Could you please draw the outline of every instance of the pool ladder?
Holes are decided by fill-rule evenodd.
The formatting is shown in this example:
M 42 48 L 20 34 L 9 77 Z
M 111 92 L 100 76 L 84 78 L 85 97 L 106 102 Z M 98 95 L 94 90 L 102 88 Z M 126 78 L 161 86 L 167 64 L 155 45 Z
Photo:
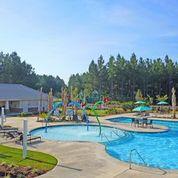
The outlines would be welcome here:
M 132 156 L 134 152 L 137 153 L 137 154 L 142 161 L 144 166 L 147 167 L 149 166 L 147 164 L 141 155 L 137 150 L 138 149 L 133 149 L 130 151 L 130 154 L 129 158 L 130 156 L 129 161 L 129 169 L 132 169 L 132 162 L 133 164 L 132 160 Z M 156 168 L 163 172 L 163 175 L 167 173 L 165 170 L 158 167 Z

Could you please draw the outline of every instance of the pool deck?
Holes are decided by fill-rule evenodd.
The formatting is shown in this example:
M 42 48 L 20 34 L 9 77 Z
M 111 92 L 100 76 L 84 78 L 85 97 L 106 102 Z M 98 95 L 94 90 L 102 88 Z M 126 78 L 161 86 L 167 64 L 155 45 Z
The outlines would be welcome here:
M 59 163 L 56 168 L 43 175 L 38 177 L 45 178 L 60 178 L 58 177 L 67 178 L 127 178 L 178 178 L 178 171 L 170 171 L 163 175 L 162 171 L 157 169 L 147 168 L 142 167 L 133 165 L 133 169 L 129 170 L 129 164 L 118 160 L 112 157 L 106 153 L 104 145 L 98 143 L 86 142 L 67 142 L 53 141 L 43 140 L 42 142 L 38 142 L 31 145 L 29 145 L 29 149 L 41 151 L 52 154 L 59 159 Z M 22 121 L 24 118 L 12 118 L 7 118 L 6 125 L 10 125 L 13 126 L 18 127 L 22 130 Z M 36 118 L 30 117 L 27 118 L 28 122 L 29 130 L 39 127 L 43 126 L 41 122 L 36 122 Z M 110 117 L 103 117 L 100 119 L 103 124 L 111 126 L 119 127 L 123 126 L 120 124 L 112 123 L 105 119 Z M 17 145 L 11 142 L 5 144 L 12 146 L 21 147 L 20 145 Z M 128 116 L 133 116 L 128 114 L 113 116 L 111 118 L 115 117 Z M 59 123 L 54 123 L 49 125 L 54 125 L 65 124 L 67 122 L 63 122 Z M 96 121 L 92 117 L 91 120 Z M 68 124 L 72 124 L 71 123 L 67 123 Z
M 110 117 L 109 116 L 105 117 L 102 118 L 102 123 L 108 125 L 115 127 L 116 127 L 123 130 L 137 132 L 152 133 L 156 133 L 165 132 L 169 130 L 169 128 L 165 126 L 153 124 L 153 127 L 134 127 L 136 126 L 129 124 L 131 123 L 124 123 L 112 122 L 107 119 L 112 118 L 118 117 L 118 115 Z M 130 115 L 127 114 L 128 117 L 136 117 L 134 116 L 132 115 L 134 114 L 128 114 Z M 92 118 L 93 120 L 94 123 L 94 118 Z M 120 117 L 122 116 L 124 115 L 120 115 Z M 153 118 L 148 118 L 151 119 Z

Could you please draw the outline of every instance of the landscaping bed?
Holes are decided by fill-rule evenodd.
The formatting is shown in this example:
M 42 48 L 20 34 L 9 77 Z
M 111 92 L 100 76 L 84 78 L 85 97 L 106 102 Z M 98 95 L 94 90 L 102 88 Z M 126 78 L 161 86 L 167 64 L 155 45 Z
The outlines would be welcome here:
M 2 145 L 0 145 L 0 177 L 3 177 L 8 175 L 8 177 L 13 178 L 19 177 L 24 178 L 30 178 L 38 176 L 45 173 L 50 170 L 54 168 L 57 164 L 57 159 L 54 157 L 48 154 L 34 151 L 28 151 L 28 155 L 26 159 L 22 159 L 22 150 L 20 149 L 9 147 Z

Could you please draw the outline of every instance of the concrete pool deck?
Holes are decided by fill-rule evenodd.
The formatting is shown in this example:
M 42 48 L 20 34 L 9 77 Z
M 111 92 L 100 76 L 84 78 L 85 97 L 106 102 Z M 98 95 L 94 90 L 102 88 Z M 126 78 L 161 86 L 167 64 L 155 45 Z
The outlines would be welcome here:
M 106 153 L 104 145 L 98 143 L 86 142 L 63 142 L 51 141 L 43 140 L 42 142 L 36 143 L 29 146 L 30 149 L 41 151 L 52 154 L 59 159 L 59 163 L 55 169 L 39 177 L 46 178 L 56 178 L 60 177 L 65 178 L 96 178 L 94 177 L 103 178 L 159 178 L 163 177 L 164 178 L 178 178 L 178 171 L 167 172 L 164 176 L 162 171 L 155 169 L 141 167 L 132 166 L 135 169 L 129 170 L 129 164 L 118 160 L 112 157 Z M 15 117 L 7 118 L 6 125 L 9 125 L 21 128 L 22 130 L 22 120 L 25 118 L 15 118 Z M 32 117 L 27 117 L 28 122 L 29 130 L 39 127 L 43 126 L 41 122 L 36 122 L 36 118 Z M 104 124 L 112 126 L 116 126 L 116 124 L 111 123 L 106 119 L 109 117 L 103 117 L 100 121 Z M 13 143 L 7 143 L 8 145 L 13 146 L 19 147 L 20 146 Z M 60 123 L 53 123 L 49 125 L 57 125 L 66 123 L 65 121 Z M 129 115 L 123 115 L 111 116 L 116 117 L 127 116 Z M 91 120 L 95 121 L 94 117 Z
M 123 123 L 113 122 L 107 119 L 113 118 L 122 117 L 126 116 L 129 117 L 135 117 L 130 114 L 129 116 L 127 115 L 119 115 L 118 117 L 118 115 L 110 117 L 108 116 L 103 118 L 102 121 L 103 124 L 110 125 L 126 131 L 141 132 L 152 133 L 156 133 L 165 132 L 169 130 L 169 128 L 165 126 L 153 124 L 153 127 L 134 127 L 136 126 L 129 124 L 131 123 Z M 151 119 L 153 118 L 148 118 Z

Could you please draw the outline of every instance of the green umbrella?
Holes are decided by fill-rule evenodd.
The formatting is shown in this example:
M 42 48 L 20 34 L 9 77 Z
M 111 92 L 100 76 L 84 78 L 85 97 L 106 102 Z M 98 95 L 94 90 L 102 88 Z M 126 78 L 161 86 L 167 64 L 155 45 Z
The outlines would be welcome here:
M 81 104 L 80 103 L 75 101 L 71 101 L 68 105 L 69 106 L 74 106 L 80 108 L 81 106 Z
M 140 100 L 140 101 L 135 102 L 135 104 L 145 104 L 147 102 L 143 101 Z
M 160 105 L 168 105 L 169 103 L 165 101 L 161 101 L 156 104 Z
M 57 108 L 63 106 L 63 102 L 54 102 L 53 104 L 53 108 Z
M 148 106 L 141 106 L 134 108 L 133 111 L 139 112 L 148 111 L 152 110 L 152 108 Z

